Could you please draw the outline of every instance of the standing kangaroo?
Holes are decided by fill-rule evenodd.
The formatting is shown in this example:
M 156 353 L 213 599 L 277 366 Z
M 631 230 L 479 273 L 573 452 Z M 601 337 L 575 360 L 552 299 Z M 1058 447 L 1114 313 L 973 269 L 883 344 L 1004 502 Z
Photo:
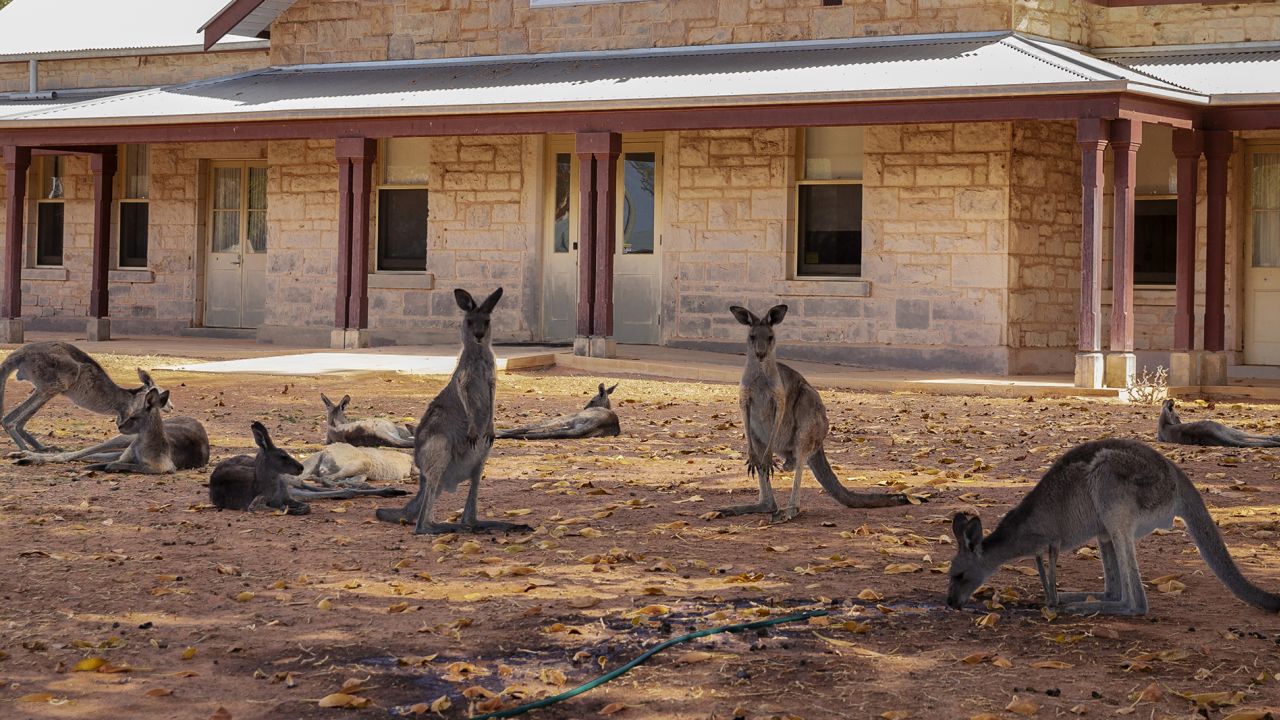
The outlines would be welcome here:
M 357 489 L 351 488 L 335 490 L 312 488 L 296 481 L 296 477 L 304 472 L 303 465 L 285 451 L 276 447 L 263 423 L 255 421 L 250 425 L 259 452 L 254 456 L 238 455 L 219 462 L 210 476 L 209 493 L 212 504 L 220 509 L 255 510 L 264 506 L 275 509 L 284 509 L 290 515 L 308 514 L 311 508 L 301 500 L 334 499 L 346 499 L 362 496 L 374 496 L 387 497 L 406 494 L 401 490 L 389 488 L 381 489 Z M 298 490 L 290 487 L 295 483 L 302 486 Z
M 1208 567 L 1238 599 L 1272 613 L 1280 611 L 1280 596 L 1263 591 L 1243 577 L 1233 561 L 1198 491 L 1182 470 L 1158 452 L 1141 442 L 1116 438 L 1082 443 L 1061 456 L 1026 497 L 1003 518 L 995 530 L 984 539 L 980 518 L 957 512 L 952 521 L 958 550 L 951 563 L 947 604 L 956 610 L 1006 561 L 1034 555 L 1049 605 L 1076 614 L 1144 615 L 1148 607 L 1136 557 L 1136 541 L 1159 527 L 1170 527 L 1175 516 L 1184 518 L 1188 532 Z M 1059 552 L 1070 551 L 1097 537 L 1105 578 L 1105 590 L 1100 600 L 1088 593 L 1058 593 L 1056 589 L 1056 565 Z
M 131 409 L 137 400 L 156 386 L 150 375 L 141 369 L 136 370 L 143 386 L 133 389 L 119 387 L 92 357 L 70 343 L 55 341 L 29 343 L 13 351 L 0 364 L 0 413 L 3 409 L 4 387 L 10 374 L 17 370 L 17 379 L 31 382 L 35 387 L 31 395 L 0 420 L 3 426 L 20 450 L 51 451 L 25 430 L 26 423 L 48 402 L 62 393 L 78 406 L 96 413 L 120 416 Z
M 380 418 L 371 418 L 350 422 L 346 417 L 345 411 L 351 399 L 349 395 L 344 395 L 341 401 L 335 404 L 322 392 L 321 398 L 327 408 L 326 435 L 326 443 L 346 443 L 350 445 L 366 447 L 386 446 L 402 448 L 410 448 L 414 446 L 414 429 L 412 425 L 392 421 Z
M 748 447 L 748 472 L 759 480 L 759 502 L 752 504 L 732 506 L 719 510 L 723 514 L 770 513 L 775 521 L 786 521 L 799 514 L 798 501 L 803 469 L 807 464 L 825 491 L 838 502 L 848 507 L 873 508 L 903 505 L 909 502 L 903 494 L 860 493 L 848 490 L 838 480 L 825 455 L 823 446 L 829 427 L 826 411 L 819 394 L 797 371 L 777 361 L 774 326 L 782 321 L 788 309 L 786 305 L 776 305 L 762 318 L 741 306 L 729 308 L 739 322 L 750 327 L 746 363 L 740 384 L 739 399 Z M 776 453 L 784 461 L 784 467 L 794 466 L 795 474 L 788 507 L 778 511 L 770 482 Z
M 1245 447 L 1280 447 L 1280 436 L 1252 435 L 1211 420 L 1206 420 L 1182 423 L 1175 409 L 1175 401 L 1171 398 L 1164 401 L 1158 424 L 1157 439 L 1162 442 L 1190 445 L 1208 446 Z
M 491 314 L 503 293 L 499 288 L 478 305 L 466 290 L 454 289 L 455 300 L 465 314 L 461 332 L 462 347 L 456 368 L 449 382 L 429 404 L 416 429 L 414 461 L 419 473 L 419 488 L 415 497 L 402 509 L 381 508 L 376 513 L 378 520 L 390 522 L 416 521 L 414 534 L 493 530 L 528 530 L 527 526 L 498 521 L 481 521 L 475 516 L 478 488 L 495 434 L 493 420 L 496 383 L 495 359 L 491 347 Z M 461 523 L 438 523 L 430 518 L 441 491 L 454 491 L 461 482 L 470 479 L 470 485 Z
M 529 439 L 572 439 L 611 436 L 620 435 L 619 419 L 611 408 L 610 396 L 617 387 L 617 384 L 607 388 L 600 382 L 597 394 L 587 403 L 583 410 L 571 415 L 563 415 L 526 426 L 497 433 L 496 438 Z

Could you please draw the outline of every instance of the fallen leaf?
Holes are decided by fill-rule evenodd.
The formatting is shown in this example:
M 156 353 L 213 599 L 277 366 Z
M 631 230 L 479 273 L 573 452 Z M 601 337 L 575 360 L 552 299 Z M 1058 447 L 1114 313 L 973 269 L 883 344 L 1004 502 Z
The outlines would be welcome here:
M 74 672 L 90 672 L 95 671 L 107 664 L 105 659 L 98 657 L 85 658 L 78 662 L 72 668 Z
M 247 602 L 251 600 L 255 597 L 255 593 L 248 591 L 243 591 L 234 596 L 234 600 L 242 603 Z
M 1021 700 L 1018 696 L 1014 696 L 1010 703 L 1006 706 L 1005 710 L 1028 717 L 1036 715 L 1041 707 L 1038 704 L 1030 700 Z
M 452 707 L 452 703 L 448 697 L 442 695 L 430 704 L 430 711 L 435 713 L 440 714 Z
M 171 696 L 174 692 L 172 690 L 165 688 L 154 688 L 146 691 L 145 696 L 154 698 Z
M 366 698 L 339 692 L 328 695 L 318 701 L 319 707 L 328 708 L 362 708 L 370 705 L 370 700 Z
M 703 662 L 711 659 L 714 657 L 712 653 L 704 651 L 689 651 L 677 657 L 675 661 L 677 665 L 689 664 Z
M 55 696 L 51 693 L 44 692 L 46 693 L 33 693 L 21 696 L 17 698 L 17 702 L 36 703 L 46 703 L 52 701 Z
M 1044 660 L 1042 661 L 1037 661 L 1030 664 L 1031 668 L 1044 669 L 1068 669 L 1074 667 L 1073 664 L 1054 660 Z
M 610 716 L 621 712 L 627 708 L 627 705 L 618 702 L 614 702 L 607 705 L 600 710 L 597 714 L 604 716 Z
M 904 720 L 910 717 L 910 712 L 903 710 L 892 710 L 881 713 L 880 717 L 886 720 Z

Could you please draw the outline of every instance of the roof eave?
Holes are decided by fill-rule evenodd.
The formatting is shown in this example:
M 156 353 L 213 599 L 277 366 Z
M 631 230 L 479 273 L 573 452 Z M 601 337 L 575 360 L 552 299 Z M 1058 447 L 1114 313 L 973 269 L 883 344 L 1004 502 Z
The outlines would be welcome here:
M 32 60 L 67 60 L 160 55 L 189 54 L 208 51 L 209 46 L 193 45 L 171 46 L 91 49 L 68 51 L 0 54 L 0 62 L 26 62 Z M 269 49 L 270 45 L 268 40 L 248 39 L 242 41 L 236 40 L 225 42 L 212 50 L 218 52 Z

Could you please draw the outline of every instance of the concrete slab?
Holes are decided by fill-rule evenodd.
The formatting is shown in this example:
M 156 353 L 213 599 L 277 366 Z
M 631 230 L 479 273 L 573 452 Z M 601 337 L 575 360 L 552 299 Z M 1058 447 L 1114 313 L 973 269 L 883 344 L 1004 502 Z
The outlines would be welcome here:
M 319 353 L 306 353 L 162 366 L 158 369 L 206 373 L 238 373 L 284 375 L 316 375 L 351 372 L 395 372 L 413 374 L 447 375 L 453 373 L 457 359 L 456 355 L 431 355 L 383 354 L 323 352 Z M 554 354 L 543 352 L 496 358 L 496 366 L 499 371 L 548 367 L 555 364 Z

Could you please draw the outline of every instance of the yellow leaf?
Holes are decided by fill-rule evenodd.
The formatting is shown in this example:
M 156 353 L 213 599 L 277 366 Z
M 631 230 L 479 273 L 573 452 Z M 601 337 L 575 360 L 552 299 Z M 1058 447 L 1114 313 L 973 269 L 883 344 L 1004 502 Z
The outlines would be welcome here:
M 195 647 L 189 646 L 182 652 L 181 657 L 182 660 L 190 660 L 196 656 L 197 650 Z
M 993 613 L 988 613 L 974 623 L 979 627 L 989 628 L 995 626 L 1000 619 L 1000 615 L 997 613 L 991 612 Z
M 1177 594 L 1186 589 L 1186 585 L 1178 580 L 1172 579 L 1160 584 L 1156 586 L 1159 592 L 1171 594 Z
M 910 717 L 910 712 L 903 710 L 892 710 L 881 713 L 880 717 L 886 720 L 905 720 Z
M 982 713 L 970 717 L 969 720 L 1001 720 L 999 716 L 991 713 Z
M 368 698 L 361 697 L 340 692 L 328 695 L 318 701 L 319 707 L 328 708 L 362 708 L 368 706 L 370 702 Z
M 679 665 L 698 663 L 707 661 L 714 657 L 712 653 L 704 651 L 689 651 L 676 658 L 675 662 Z
M 73 671 L 78 672 L 91 672 L 97 670 L 106 664 L 106 660 L 99 657 L 89 657 L 81 660 L 73 667 Z
M 1265 720 L 1274 716 L 1274 712 L 1266 709 L 1241 709 L 1233 712 L 1229 715 L 1223 718 L 1223 720 Z
M 991 665 L 1002 668 L 1009 668 L 1013 667 L 1013 663 L 1002 656 L 996 655 L 991 661 Z
M 391 614 L 402 613 L 408 610 L 410 606 L 408 602 L 402 602 L 391 605 L 388 609 L 388 613 Z
M 1035 716 L 1040 708 L 1038 704 L 1030 700 L 1023 700 L 1015 696 L 1006 707 L 1005 710 L 1028 717 Z
M 247 602 L 251 600 L 255 597 L 255 593 L 248 591 L 243 591 L 234 596 L 234 600 L 242 603 Z
M 328 611 L 332 609 L 332 604 L 329 598 L 322 598 L 317 604 L 317 609 L 324 611 Z
M 516 509 L 504 511 L 504 516 L 512 517 L 523 516 L 531 514 L 532 510 L 528 508 L 522 508 L 520 509 Z
M 431 712 L 438 713 L 442 713 L 452 707 L 452 703 L 447 696 L 442 695 L 431 703 L 430 708 Z
M 578 609 L 584 609 L 593 607 L 599 603 L 599 599 L 591 596 L 583 595 L 576 595 L 569 599 L 568 604 L 572 607 Z
M 154 688 L 146 691 L 145 696 L 154 698 L 170 696 L 174 693 L 172 690 L 165 688 Z
M 1060 661 L 1052 660 L 1045 660 L 1031 663 L 1030 667 L 1041 669 L 1068 669 L 1074 666 L 1072 664 Z
M 877 592 L 871 589 L 865 589 L 856 596 L 861 600 L 872 602 L 883 600 L 883 596 Z
M 1158 702 L 1163 696 L 1163 689 L 1155 682 L 1151 683 L 1133 698 L 1134 703 L 1147 702 Z
M 913 563 L 894 563 L 886 566 L 883 572 L 886 574 L 896 574 L 913 573 L 918 572 L 922 569 L 920 565 Z
M 417 703 L 409 707 L 409 713 L 415 715 L 423 715 L 430 712 L 430 705 L 426 703 Z
M 51 693 L 44 692 L 46 693 L 33 693 L 21 696 L 17 698 L 17 702 L 36 703 L 47 703 L 53 700 L 55 696 Z
M 992 654 L 988 652 L 976 652 L 962 658 L 961 662 L 968 664 L 978 664 L 989 660 L 992 656 Z
M 564 672 L 554 668 L 543 669 L 539 674 L 539 677 L 542 682 L 558 686 L 566 685 L 567 677 Z
M 600 710 L 598 714 L 604 716 L 610 716 L 621 712 L 627 708 L 626 704 L 615 702 L 607 705 Z

